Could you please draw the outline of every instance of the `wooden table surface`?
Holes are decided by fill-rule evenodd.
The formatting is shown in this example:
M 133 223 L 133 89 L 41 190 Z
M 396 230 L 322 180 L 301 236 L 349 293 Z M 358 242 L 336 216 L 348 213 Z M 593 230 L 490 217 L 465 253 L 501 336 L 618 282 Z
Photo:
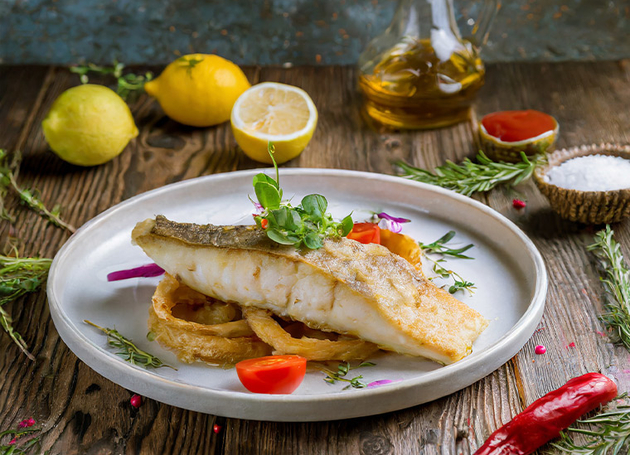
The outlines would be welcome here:
M 516 356 L 493 373 L 465 389 L 430 403 L 383 415 L 339 421 L 308 423 L 278 423 L 228 419 L 180 409 L 147 399 L 137 411 L 128 404 L 133 393 L 105 379 L 81 362 L 60 339 L 51 319 L 43 289 L 8 306 L 18 332 L 22 334 L 37 359 L 33 362 L 22 355 L 6 334 L 0 331 L 0 431 L 15 427 L 22 419 L 33 417 L 42 428 L 42 450 L 51 454 L 212 453 L 241 454 L 468 454 L 474 452 L 491 432 L 539 397 L 577 375 L 598 370 L 618 380 L 620 391 L 630 391 L 630 357 L 624 348 L 612 345 L 598 319 L 604 293 L 593 256 L 586 249 L 597 229 L 561 220 L 529 181 L 520 188 L 529 203 L 521 212 L 512 207 L 513 194 L 504 188 L 476 197 L 513 221 L 528 234 L 543 255 L 549 275 L 549 287 L 545 312 L 537 331 Z M 204 175 L 260 167 L 238 150 L 228 124 L 202 129 L 184 127 L 166 118 L 156 102 L 144 96 L 131 106 L 140 133 L 119 157 L 102 166 L 81 169 L 64 163 L 47 149 L 40 123 L 58 95 L 79 81 L 64 68 L 0 66 L 0 148 L 23 151 L 24 159 L 18 181 L 25 187 L 38 188 L 47 206 L 61 203 L 65 219 L 78 227 L 110 207 L 137 194 L 171 183 Z M 472 122 L 432 131 L 391 133 L 369 129 L 359 116 L 354 67 L 252 68 L 245 69 L 251 82 L 280 81 L 303 87 L 312 96 L 320 114 L 318 128 L 307 150 L 286 167 L 339 168 L 392 174 L 391 159 L 401 159 L 430 170 L 448 159 L 456 161 L 476 153 Z M 545 64 L 499 64 L 488 67 L 487 81 L 474 108 L 477 117 L 496 110 L 534 108 L 553 114 L 561 123 L 559 147 L 605 142 L 630 143 L 630 61 Z M 53 257 L 70 236 L 8 198 L 9 207 L 18 214 L 16 224 L 0 223 L 0 237 L 3 248 L 10 234 L 20 239 L 22 254 Z M 630 226 L 625 222 L 614 225 L 616 239 L 630 258 Z M 548 348 L 544 356 L 535 355 L 534 347 L 540 343 Z M 214 423 L 223 427 L 219 434 L 213 432 Z

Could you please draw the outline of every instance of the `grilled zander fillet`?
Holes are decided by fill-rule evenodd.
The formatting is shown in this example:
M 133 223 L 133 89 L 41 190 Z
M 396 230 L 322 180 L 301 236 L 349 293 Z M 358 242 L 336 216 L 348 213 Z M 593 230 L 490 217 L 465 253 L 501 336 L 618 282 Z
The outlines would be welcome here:
M 446 364 L 459 360 L 471 352 L 473 342 L 489 323 L 477 312 L 433 284 L 404 259 L 380 245 L 372 244 L 365 245 L 346 238 L 325 240 L 323 248 L 316 250 L 302 250 L 272 242 L 261 229 L 254 226 L 220 226 L 177 223 L 158 216 L 136 224 L 131 238 L 161 267 L 191 288 L 216 299 L 269 310 L 279 316 L 302 322 L 312 328 L 355 336 L 374 343 L 383 349 L 414 356 L 421 356 Z

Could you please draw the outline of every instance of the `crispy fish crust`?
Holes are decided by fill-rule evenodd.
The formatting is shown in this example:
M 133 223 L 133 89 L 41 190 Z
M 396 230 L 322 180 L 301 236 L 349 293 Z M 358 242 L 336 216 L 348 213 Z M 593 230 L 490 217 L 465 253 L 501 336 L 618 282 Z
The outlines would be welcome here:
M 172 222 L 161 216 L 138 223 L 131 237 L 155 262 L 188 286 L 206 295 L 228 302 L 269 310 L 282 317 L 300 321 L 312 328 L 351 335 L 376 344 L 383 349 L 416 356 L 423 356 L 445 364 L 459 360 L 471 352 L 473 342 L 487 326 L 487 320 L 477 312 L 434 285 L 407 261 L 380 245 L 365 245 L 345 238 L 325 240 L 323 248 L 316 250 L 300 250 L 273 242 L 256 226 L 216 226 Z

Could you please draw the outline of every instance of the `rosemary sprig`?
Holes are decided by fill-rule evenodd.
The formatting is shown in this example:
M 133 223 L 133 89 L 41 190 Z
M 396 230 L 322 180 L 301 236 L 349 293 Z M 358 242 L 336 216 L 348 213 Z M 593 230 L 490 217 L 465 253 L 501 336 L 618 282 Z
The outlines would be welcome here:
M 29 351 L 27 346 L 21 335 L 14 330 L 12 325 L 13 321 L 10 315 L 3 307 L 4 305 L 14 301 L 27 293 L 36 291 L 46 280 L 52 260 L 47 258 L 20 258 L 16 253 L 16 257 L 11 257 L 0 255 L 0 325 L 11 338 L 14 342 L 27 356 L 30 360 L 36 360 Z
M 10 190 L 16 193 L 21 202 L 33 210 L 52 224 L 56 226 L 67 230 L 72 233 L 76 232 L 76 228 L 62 220 L 60 216 L 60 208 L 58 204 L 53 207 L 52 210 L 48 210 L 40 198 L 37 190 L 25 189 L 20 187 L 17 180 L 21 158 L 19 152 L 15 152 L 11 158 L 6 150 L 0 148 L 0 217 L 14 222 L 14 217 L 8 213 L 4 204 L 4 198 Z
M 630 405 L 619 406 L 615 409 L 608 412 L 601 413 L 591 418 L 577 421 L 581 424 L 594 425 L 595 429 L 586 429 L 573 426 L 562 432 L 560 442 L 550 442 L 551 446 L 563 452 L 572 454 L 589 455 L 603 455 L 608 454 L 613 455 L 628 454 L 630 449 Z M 586 442 L 579 444 L 574 441 L 569 434 L 574 433 L 585 435 Z
M 595 237 L 595 243 L 588 246 L 588 250 L 594 252 L 600 260 L 605 276 L 600 278 L 605 288 L 609 298 L 606 299 L 605 308 L 606 312 L 599 317 L 606 327 L 612 331 L 611 338 L 614 342 L 621 343 L 630 351 L 630 280 L 629 271 L 619 245 L 613 238 L 614 232 L 608 224 L 605 229 L 598 232 Z
M 368 384 L 361 380 L 364 376 L 360 375 L 350 379 L 345 377 L 349 371 L 357 368 L 364 367 L 375 366 L 375 364 L 371 362 L 364 362 L 355 367 L 352 367 L 349 362 L 343 362 L 339 364 L 336 372 L 326 368 L 320 370 L 328 375 L 324 379 L 324 381 L 330 384 L 334 384 L 338 381 L 346 382 L 350 384 L 342 389 L 345 390 L 349 388 L 366 388 Z
M 515 163 L 495 162 L 488 158 L 483 152 L 479 151 L 476 163 L 467 158 L 459 165 L 448 160 L 444 166 L 438 166 L 433 172 L 411 166 L 403 161 L 393 163 L 402 170 L 402 176 L 413 180 L 434 185 L 453 190 L 466 196 L 479 192 L 487 192 L 499 185 L 504 184 L 514 186 L 530 177 L 538 164 L 542 163 L 542 158 L 537 157 L 530 160 L 525 154 L 521 152 L 521 162 Z
M 143 75 L 138 75 L 131 73 L 123 75 L 124 64 L 114 60 L 112 67 L 99 66 L 92 63 L 85 65 L 78 65 L 70 67 L 71 72 L 79 75 L 81 83 L 85 84 L 89 82 L 88 74 L 91 73 L 102 75 L 112 75 L 117 81 L 117 94 L 127 101 L 131 94 L 134 96 L 144 91 L 144 84 L 153 79 L 153 72 L 147 72 Z
M 107 335 L 107 341 L 110 346 L 118 349 L 117 355 L 132 364 L 142 366 L 146 368 L 153 368 L 168 367 L 177 370 L 177 368 L 164 363 L 158 358 L 147 352 L 140 349 L 129 339 L 120 334 L 116 329 L 104 328 L 88 320 L 84 320 L 84 322 L 100 330 Z

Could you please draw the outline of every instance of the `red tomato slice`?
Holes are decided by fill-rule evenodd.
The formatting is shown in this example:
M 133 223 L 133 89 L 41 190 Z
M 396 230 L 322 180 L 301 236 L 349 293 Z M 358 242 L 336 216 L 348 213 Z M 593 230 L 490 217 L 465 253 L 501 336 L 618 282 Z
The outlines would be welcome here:
M 269 356 L 245 360 L 236 364 L 236 370 L 239 378 L 245 388 L 254 393 L 279 394 L 291 394 L 301 383 L 305 375 L 307 360 L 301 356 L 293 355 L 278 355 L 276 356 Z
M 364 244 L 373 243 L 380 244 L 380 229 L 378 224 L 366 222 L 364 223 L 355 223 L 353 228 L 349 234 L 348 234 L 347 238 L 352 239 Z

